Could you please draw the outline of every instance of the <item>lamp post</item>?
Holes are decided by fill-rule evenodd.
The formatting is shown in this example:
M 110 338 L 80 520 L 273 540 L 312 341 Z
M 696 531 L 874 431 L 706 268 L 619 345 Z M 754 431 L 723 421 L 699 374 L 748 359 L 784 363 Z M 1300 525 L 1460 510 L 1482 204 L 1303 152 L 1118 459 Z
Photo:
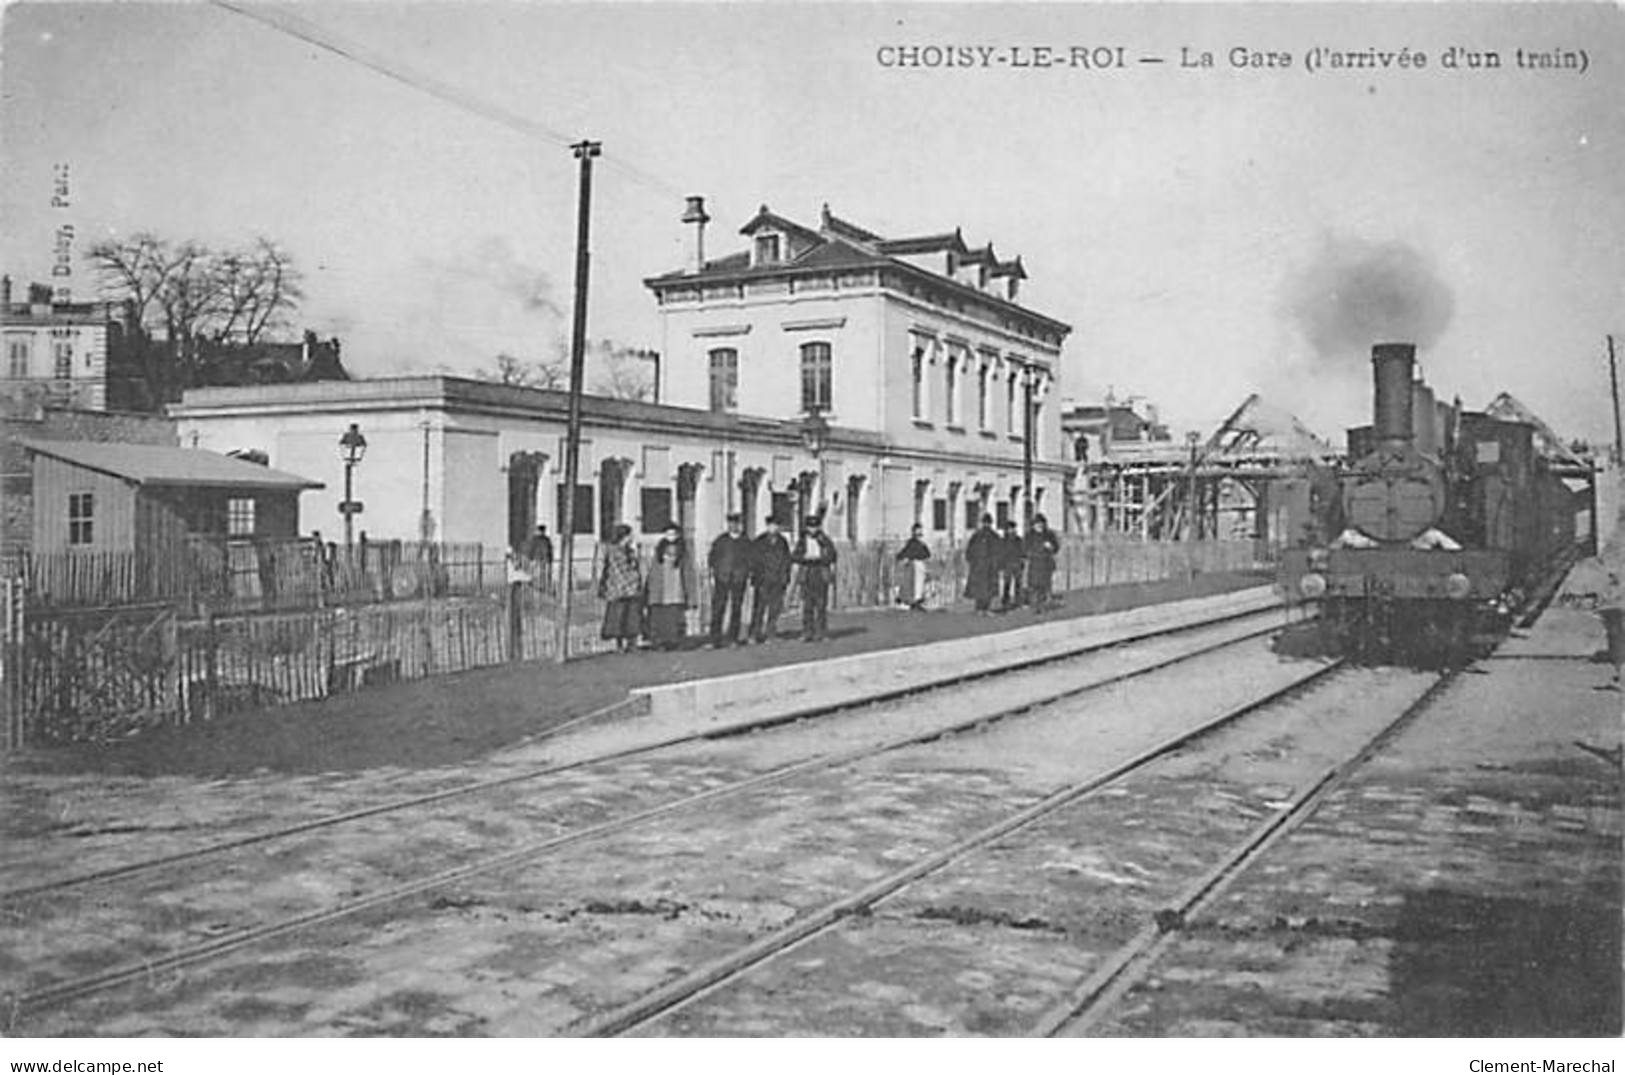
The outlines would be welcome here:
M 347 553 L 353 546 L 353 517 L 362 511 L 362 505 L 353 499 L 353 473 L 365 455 L 367 442 L 357 423 L 352 423 L 339 440 L 340 456 L 344 464 L 344 498 L 338 509 L 344 518 L 344 534 Z
M 820 458 L 829 441 L 830 428 L 828 422 L 823 418 L 821 407 L 813 406 L 809 410 L 801 425 L 801 435 L 804 446 L 813 457 L 816 474 L 816 497 L 812 498 L 818 505 L 818 513 L 822 513 L 823 483 L 823 474 Z M 804 516 L 809 512 L 803 511 Z

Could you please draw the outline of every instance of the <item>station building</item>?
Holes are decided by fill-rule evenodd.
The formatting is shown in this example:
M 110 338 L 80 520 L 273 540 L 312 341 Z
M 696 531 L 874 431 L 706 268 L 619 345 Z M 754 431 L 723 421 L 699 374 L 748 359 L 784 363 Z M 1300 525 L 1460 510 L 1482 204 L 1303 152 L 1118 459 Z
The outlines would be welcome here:
M 1023 265 L 965 245 L 959 231 L 890 241 L 823 212 L 819 228 L 808 228 L 764 209 L 741 229 L 748 248 L 715 261 L 704 258 L 705 208 L 691 198 L 692 256 L 687 267 L 645 280 L 660 307 L 663 341 L 657 404 L 586 396 L 575 513 L 577 534 L 602 539 L 619 522 L 651 535 L 674 520 L 702 546 L 739 510 L 753 532 L 771 512 L 787 522 L 816 509 L 837 541 L 897 539 L 918 521 L 934 539 L 958 540 L 984 512 L 1021 519 L 1029 471 L 1033 506 L 1061 527 L 1072 464 L 1062 440 L 1056 383 L 1062 344 L 1071 327 L 1016 303 Z M 352 475 L 368 538 L 476 542 L 495 548 L 516 545 L 540 522 L 556 534 L 563 504 L 566 393 L 438 375 L 351 381 L 190 390 L 172 411 L 182 444 L 223 452 L 262 451 L 274 467 L 310 476 L 334 491 L 344 487 L 339 439 L 353 422 L 367 440 L 367 453 Z M 343 526 L 335 502 L 310 504 L 305 525 L 331 533 Z

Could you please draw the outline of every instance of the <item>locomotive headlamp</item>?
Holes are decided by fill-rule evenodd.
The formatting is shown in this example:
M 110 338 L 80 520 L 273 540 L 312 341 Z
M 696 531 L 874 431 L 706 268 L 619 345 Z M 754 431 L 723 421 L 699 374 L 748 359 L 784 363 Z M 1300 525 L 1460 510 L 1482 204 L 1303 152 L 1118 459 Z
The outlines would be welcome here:
M 1445 581 L 1445 591 L 1448 598 L 1459 600 L 1468 597 L 1472 589 L 1472 584 L 1467 575 L 1458 572 L 1450 574 Z
M 1307 599 L 1316 599 L 1321 597 L 1325 594 L 1327 587 L 1327 582 L 1324 576 L 1318 573 L 1312 572 L 1303 575 L 1299 581 L 1298 587 L 1301 595 Z

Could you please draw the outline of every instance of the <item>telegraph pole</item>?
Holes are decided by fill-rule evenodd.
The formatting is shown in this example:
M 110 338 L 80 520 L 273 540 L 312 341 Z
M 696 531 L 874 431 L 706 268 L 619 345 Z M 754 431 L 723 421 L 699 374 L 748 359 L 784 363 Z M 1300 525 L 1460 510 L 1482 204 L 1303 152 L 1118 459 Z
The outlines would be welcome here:
M 1616 464 L 1625 464 L 1625 435 L 1622 435 L 1622 425 L 1617 364 L 1613 335 L 1609 333 L 1606 337 L 1609 357 L 1612 409 L 1615 440 L 1615 450 L 1614 455 Z
M 1023 371 L 1024 423 L 1023 448 L 1023 533 L 1031 530 L 1034 513 L 1033 492 L 1033 471 L 1035 447 L 1034 410 L 1034 377 L 1030 367 Z
M 590 257 L 588 245 L 591 198 L 592 160 L 601 154 L 601 143 L 584 140 L 570 147 L 580 166 L 574 309 L 571 349 L 570 383 L 566 438 L 564 492 L 561 505 L 560 566 L 561 581 L 556 653 L 560 664 L 568 659 L 569 637 L 573 592 L 573 555 L 576 489 L 578 479 L 587 310 L 587 295 Z

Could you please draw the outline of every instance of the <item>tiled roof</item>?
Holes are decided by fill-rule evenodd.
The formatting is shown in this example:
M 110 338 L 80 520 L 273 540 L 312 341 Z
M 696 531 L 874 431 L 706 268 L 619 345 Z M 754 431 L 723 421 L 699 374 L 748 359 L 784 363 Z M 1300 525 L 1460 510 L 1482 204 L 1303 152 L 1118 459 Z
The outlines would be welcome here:
M 24 440 L 23 444 L 30 451 L 144 485 L 189 486 L 220 486 L 288 489 L 323 488 L 323 483 L 209 451 L 139 444 L 105 442 Z
M 948 250 L 952 250 L 962 255 L 968 250 L 958 229 L 952 232 L 926 236 L 912 237 L 881 241 L 877 247 L 881 252 L 892 255 L 926 253 Z
M 965 245 L 961 230 L 889 240 L 831 214 L 826 204 L 821 215 L 822 229 L 816 232 L 774 213 L 764 203 L 754 217 L 739 230 L 747 236 L 767 226 L 808 241 L 804 246 L 792 243 L 793 257 L 769 263 L 753 264 L 748 251 L 706 261 L 701 270 L 680 269 L 645 278 L 644 284 L 659 293 L 677 286 L 714 283 L 726 285 L 764 277 L 791 276 L 810 271 L 851 268 L 893 268 L 915 277 L 924 274 L 948 289 L 963 294 L 974 293 L 980 302 L 1025 315 L 1064 335 L 1071 327 L 1019 304 L 1012 299 L 956 280 L 951 276 L 902 260 L 904 256 L 949 251 L 964 263 L 988 265 L 987 277 L 1027 277 L 1020 258 L 1000 262 L 989 243 L 973 252 Z

